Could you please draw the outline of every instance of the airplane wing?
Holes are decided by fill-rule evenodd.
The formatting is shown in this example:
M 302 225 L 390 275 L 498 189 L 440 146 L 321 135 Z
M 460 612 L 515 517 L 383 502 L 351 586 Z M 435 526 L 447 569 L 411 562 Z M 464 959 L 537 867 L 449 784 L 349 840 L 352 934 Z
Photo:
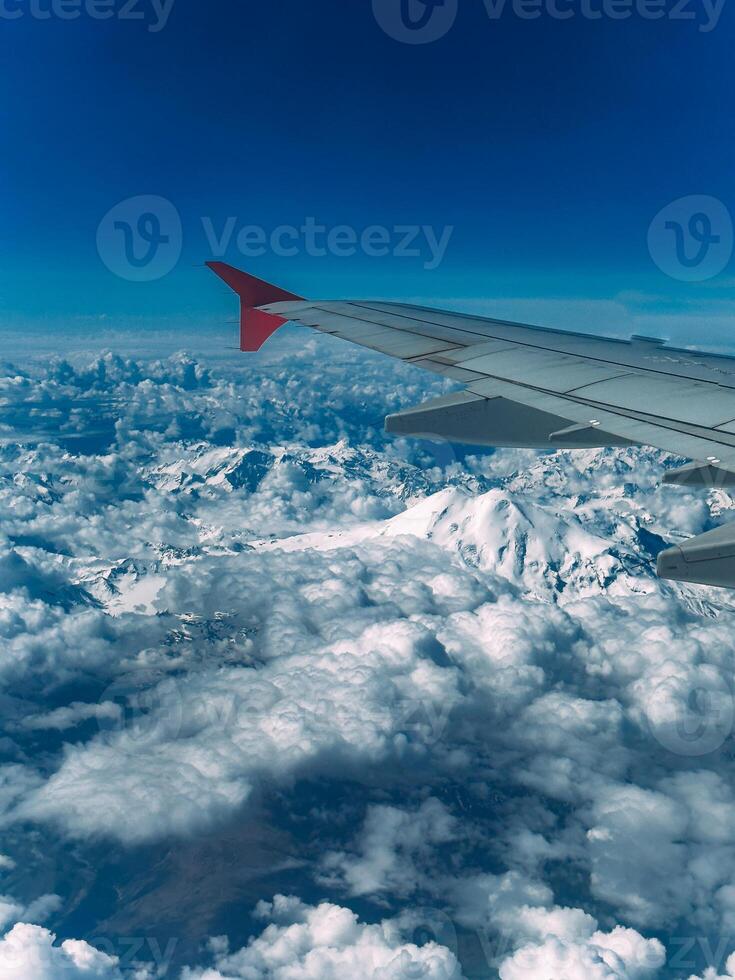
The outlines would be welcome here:
M 666 473 L 665 482 L 691 486 L 735 486 L 735 358 L 669 347 L 657 338 L 637 337 L 625 341 L 395 303 L 368 301 L 308 301 L 216 261 L 208 265 L 241 296 L 241 349 L 256 350 L 283 322 L 292 321 L 416 365 L 465 385 L 463 390 L 387 418 L 387 431 L 411 436 L 436 437 L 470 444 L 538 448 L 583 448 L 637 444 L 653 446 L 694 461 L 692 465 Z M 661 553 L 658 564 L 661 577 L 735 588 L 735 523 Z

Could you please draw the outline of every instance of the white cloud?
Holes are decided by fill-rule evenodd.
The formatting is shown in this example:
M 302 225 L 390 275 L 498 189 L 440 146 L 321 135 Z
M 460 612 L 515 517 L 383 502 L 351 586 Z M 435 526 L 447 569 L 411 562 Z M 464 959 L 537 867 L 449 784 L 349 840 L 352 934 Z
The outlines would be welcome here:
M 432 848 L 451 841 L 461 832 L 459 824 L 441 801 L 431 797 L 415 810 L 405 810 L 389 806 L 370 806 L 357 843 L 360 854 L 356 855 L 333 851 L 325 856 L 324 865 L 333 883 L 343 883 L 350 895 L 374 895 L 384 892 L 400 896 L 410 895 L 418 886 L 423 876 L 416 862 L 430 858 Z
M 551 977 L 562 977 L 566 980 L 640 980 L 655 977 L 665 962 L 665 948 L 656 940 L 647 940 L 632 930 L 616 928 L 612 933 L 595 932 L 585 941 L 576 942 L 550 938 L 540 945 L 523 947 L 500 966 L 500 980 L 547 980 Z
M 62 908 L 63 902 L 58 894 L 45 894 L 26 905 L 6 895 L 0 895 L 0 929 L 4 934 L 0 940 L 0 980 L 91 980 L 123 980 L 123 974 L 118 968 L 119 962 L 116 957 L 109 956 L 85 942 L 71 939 L 58 943 L 56 935 L 39 925 Z M 152 976 L 147 966 L 134 966 L 126 972 L 128 980 L 152 980 Z M 6 858 L 3 870 L 14 870 L 14 863 Z
M 222 953 L 215 957 L 215 969 L 185 969 L 181 980 L 343 980 L 348 977 L 358 980 L 406 980 L 419 976 L 428 980 L 463 980 L 459 964 L 451 951 L 435 943 L 422 946 L 402 943 L 389 923 L 364 926 L 349 909 L 325 903 L 313 908 L 295 899 L 278 895 L 272 904 L 262 903 L 260 911 L 262 917 L 275 920 L 242 950 L 232 954 Z
M 720 975 L 717 969 L 713 967 L 708 967 L 702 976 L 696 976 L 692 975 L 688 980 L 732 980 L 735 976 L 735 952 L 727 960 L 725 966 L 726 974 Z
M 677 914 L 684 914 L 688 908 L 688 885 L 686 835 L 688 814 L 682 806 L 666 795 L 631 785 L 620 785 L 599 791 L 594 807 L 593 823 L 587 833 L 592 864 L 591 884 L 595 894 L 626 914 L 630 922 L 661 925 Z
M 42 927 L 19 923 L 0 941 L 0 980 L 91 980 L 122 980 L 122 975 L 118 969 L 118 961 L 81 941 L 68 940 L 57 946 L 55 935 Z M 140 971 L 139 980 L 144 980 L 145 974 Z
M 92 719 L 106 719 L 112 721 L 119 719 L 121 708 L 112 702 L 104 702 L 100 704 L 89 704 L 74 702 L 69 705 L 49 712 L 25 718 L 22 723 L 23 727 L 34 731 L 53 730 L 62 731 L 80 724 L 85 721 Z
M 265 648 L 274 648 L 272 661 L 257 670 L 237 667 L 194 673 L 176 682 L 163 682 L 152 697 L 153 712 L 126 728 L 99 735 L 79 748 L 69 749 L 60 769 L 20 806 L 17 815 L 61 822 L 72 835 L 113 834 L 129 842 L 199 828 L 243 805 L 258 782 L 310 771 L 357 771 L 364 764 L 404 754 L 401 726 L 408 703 L 440 703 L 452 694 L 457 672 L 426 661 L 421 651 L 431 638 L 421 625 L 392 617 L 390 603 L 383 623 L 377 622 L 373 606 L 361 623 L 350 596 L 338 596 L 325 607 L 319 592 L 311 589 L 311 578 L 323 581 L 323 567 L 310 568 L 304 577 L 303 563 L 294 565 L 282 611 L 288 618 L 273 615 L 266 627 Z M 324 621 L 325 636 L 309 636 L 304 630 L 305 618 L 312 612 Z M 345 602 L 352 621 L 336 629 L 335 613 Z M 217 586 L 220 601 L 228 588 L 221 571 Z M 201 590 L 201 580 L 190 584 Z
M 2 379 L 6 443 L 0 447 L 0 643 L 6 764 L 0 770 L 0 816 L 20 836 L 27 821 L 75 838 L 81 854 L 89 837 L 135 844 L 215 829 L 224 821 L 298 793 L 299 780 L 348 779 L 355 795 L 350 825 L 313 842 L 300 874 L 330 889 L 389 907 L 428 896 L 462 929 L 504 932 L 513 944 L 505 971 L 555 962 L 563 976 L 637 977 L 660 952 L 635 931 L 600 931 L 593 919 L 656 932 L 674 921 L 729 936 L 735 928 L 735 832 L 731 828 L 733 761 L 732 639 L 735 602 L 728 593 L 659 584 L 652 573 L 652 553 L 673 530 L 693 534 L 733 511 L 730 494 L 660 487 L 663 454 L 642 450 L 564 454 L 445 455 L 438 466 L 412 466 L 427 450 L 381 436 L 382 415 L 440 391 L 439 381 L 325 339 L 299 354 L 299 382 L 279 357 L 214 371 L 183 356 L 147 363 L 111 356 L 51 364 Z M 290 926 L 307 939 L 291 967 L 308 971 L 311 940 L 323 965 L 327 955 L 300 905 L 299 921 L 272 925 L 278 946 Z M 388 927 L 353 925 L 382 951 L 381 970 L 405 952 Z M 75 447 L 103 429 L 99 446 L 80 454 Z M 247 954 L 265 956 L 265 932 Z M 451 843 L 451 868 L 436 858 Z M 9 897 L 10 919 L 26 910 Z M 283 830 L 282 814 L 267 815 Z

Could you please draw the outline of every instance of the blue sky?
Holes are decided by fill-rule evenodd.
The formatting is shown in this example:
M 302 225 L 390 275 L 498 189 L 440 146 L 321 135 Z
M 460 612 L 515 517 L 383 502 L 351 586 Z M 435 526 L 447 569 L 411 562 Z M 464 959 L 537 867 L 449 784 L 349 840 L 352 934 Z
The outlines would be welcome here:
M 4 8 L 23 9 L 23 16 L 0 22 L 7 97 L 0 113 L 3 265 L 0 274 L 0 321 L 7 329 L 51 326 L 62 332 L 103 322 L 148 331 L 175 323 L 218 326 L 235 313 L 226 291 L 196 265 L 213 256 L 201 220 L 220 230 L 230 215 L 242 226 L 300 226 L 310 217 L 330 228 L 413 225 L 455 229 L 441 262 L 427 270 L 425 258 L 311 255 L 243 257 L 233 245 L 224 258 L 305 295 L 402 297 L 489 309 L 563 326 L 613 329 L 622 310 L 647 327 L 647 318 L 664 316 L 677 341 L 694 329 L 710 343 L 727 344 L 732 266 L 702 283 L 686 283 L 663 273 L 648 254 L 647 231 L 657 211 L 684 195 L 708 195 L 734 209 L 731 63 L 733 15 L 727 4 L 711 31 L 701 2 L 688 5 L 695 20 L 585 18 L 574 2 L 575 17 L 560 22 L 545 11 L 535 20 L 523 20 L 510 9 L 492 21 L 482 0 L 460 0 L 455 25 L 441 38 L 421 46 L 400 43 L 381 29 L 368 0 L 280 0 L 266 4 L 176 0 L 163 29 L 155 32 L 150 0 L 139 0 L 146 21 L 35 19 L 24 0 L 8 0 Z M 97 226 L 114 204 L 143 194 L 169 199 L 182 217 L 183 253 L 170 274 L 149 283 L 128 282 L 105 268 L 97 249 Z

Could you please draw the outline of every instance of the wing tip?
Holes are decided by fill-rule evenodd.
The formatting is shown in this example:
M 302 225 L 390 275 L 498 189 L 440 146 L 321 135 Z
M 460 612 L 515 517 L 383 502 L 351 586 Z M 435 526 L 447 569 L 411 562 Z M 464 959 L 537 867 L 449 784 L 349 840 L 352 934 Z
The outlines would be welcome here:
M 288 320 L 258 308 L 273 303 L 300 300 L 304 298 L 220 261 L 207 261 L 205 265 L 227 284 L 240 298 L 241 305 L 240 322 L 240 349 L 244 352 L 257 352 L 275 331 Z
M 235 291 L 248 306 L 254 307 L 276 302 L 304 299 L 302 297 L 221 261 L 208 261 L 204 264 L 209 268 Z

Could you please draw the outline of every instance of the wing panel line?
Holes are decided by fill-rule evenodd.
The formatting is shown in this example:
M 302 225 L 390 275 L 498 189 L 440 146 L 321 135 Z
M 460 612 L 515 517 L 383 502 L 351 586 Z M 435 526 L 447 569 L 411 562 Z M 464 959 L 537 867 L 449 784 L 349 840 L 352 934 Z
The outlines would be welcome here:
M 635 373 L 643 372 L 678 379 L 685 379 L 729 390 L 735 389 L 735 381 L 731 384 L 725 384 L 702 378 L 693 378 L 687 375 L 639 365 L 633 365 L 613 359 L 596 357 L 585 354 L 573 354 L 540 344 L 533 344 L 523 340 L 512 340 L 511 343 L 521 346 L 553 353 L 559 353 L 626 368 Z M 457 329 L 458 332 L 469 333 L 487 340 L 507 341 L 508 338 L 482 333 L 464 328 L 455 328 L 426 319 L 422 319 L 398 312 L 392 312 L 388 315 L 404 318 L 420 324 L 431 325 L 448 329 Z M 608 338 L 596 338 L 592 335 L 577 335 L 558 330 L 554 335 L 571 336 L 580 336 L 590 339 L 625 344 L 625 341 Z M 521 324 L 497 324 L 499 325 L 529 329 L 538 329 L 545 333 L 544 328 L 525 327 Z M 359 309 L 371 310 L 370 307 L 348 302 L 346 304 Z M 427 335 L 418 330 L 406 329 L 406 332 L 411 332 L 434 339 L 431 334 Z M 369 323 L 375 322 L 356 316 L 354 319 Z M 326 313 L 332 312 L 316 306 L 314 308 Z M 448 316 L 464 316 L 464 314 L 454 314 L 447 312 Z M 387 328 L 390 329 L 405 330 L 401 327 Z M 693 355 L 702 352 L 685 352 Z M 706 370 L 706 366 L 702 365 L 700 370 Z M 466 346 L 462 343 L 458 342 L 457 346 Z M 348 318 L 348 314 L 338 314 Z M 491 323 L 486 320 L 481 322 Z

